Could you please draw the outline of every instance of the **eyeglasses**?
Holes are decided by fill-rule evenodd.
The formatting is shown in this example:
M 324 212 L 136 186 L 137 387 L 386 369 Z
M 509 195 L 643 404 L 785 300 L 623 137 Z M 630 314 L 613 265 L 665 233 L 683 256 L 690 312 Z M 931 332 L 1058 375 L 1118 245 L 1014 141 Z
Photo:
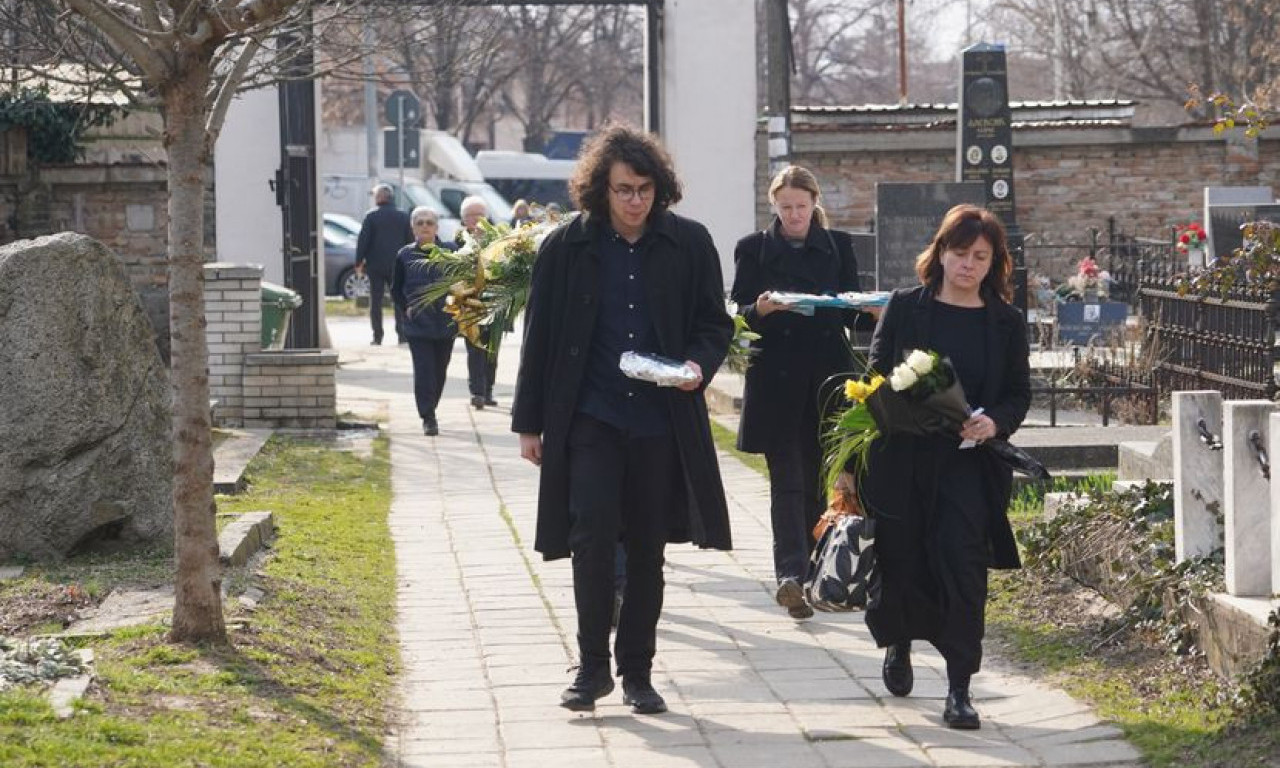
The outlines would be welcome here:
M 412 222 L 412 226 L 438 226 L 438 220 L 431 220 L 421 219 Z
M 655 191 L 654 185 L 650 183 L 635 187 L 627 185 L 623 185 L 615 187 L 610 187 L 610 191 L 621 201 L 628 202 L 638 198 L 641 200 L 648 200 L 653 198 Z

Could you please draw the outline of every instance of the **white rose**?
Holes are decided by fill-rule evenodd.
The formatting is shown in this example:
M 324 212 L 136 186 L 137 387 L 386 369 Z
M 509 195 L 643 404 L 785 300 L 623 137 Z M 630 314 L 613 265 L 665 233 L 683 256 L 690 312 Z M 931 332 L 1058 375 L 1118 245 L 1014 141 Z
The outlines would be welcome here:
M 927 374 L 932 370 L 933 364 L 933 357 L 926 352 L 919 350 L 914 350 L 906 357 L 905 364 L 919 376 L 923 376 Z
M 903 391 L 909 388 L 918 381 L 918 375 L 908 365 L 904 364 L 896 367 L 891 373 L 889 380 L 891 387 L 894 391 Z

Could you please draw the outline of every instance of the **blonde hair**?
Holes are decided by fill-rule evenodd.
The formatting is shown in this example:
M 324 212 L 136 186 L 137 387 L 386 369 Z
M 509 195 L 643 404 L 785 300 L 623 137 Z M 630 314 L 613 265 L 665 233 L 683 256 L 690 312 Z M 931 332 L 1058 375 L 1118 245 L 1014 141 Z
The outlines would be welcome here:
M 782 188 L 793 188 L 808 192 L 813 196 L 814 204 L 813 222 L 823 228 L 828 228 L 828 218 L 821 204 L 821 191 L 815 176 L 811 171 L 801 166 L 792 165 L 783 169 L 772 179 L 768 191 L 768 199 L 771 204 L 776 203 L 776 195 Z

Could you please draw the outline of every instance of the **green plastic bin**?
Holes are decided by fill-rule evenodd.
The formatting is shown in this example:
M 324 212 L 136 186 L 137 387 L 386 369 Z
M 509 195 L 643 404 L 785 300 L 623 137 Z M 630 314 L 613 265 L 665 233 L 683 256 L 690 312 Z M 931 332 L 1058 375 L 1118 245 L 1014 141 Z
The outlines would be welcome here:
M 263 281 L 261 285 L 261 349 L 282 349 L 287 334 L 290 320 L 293 311 L 301 306 L 303 302 L 301 295 L 287 287 Z

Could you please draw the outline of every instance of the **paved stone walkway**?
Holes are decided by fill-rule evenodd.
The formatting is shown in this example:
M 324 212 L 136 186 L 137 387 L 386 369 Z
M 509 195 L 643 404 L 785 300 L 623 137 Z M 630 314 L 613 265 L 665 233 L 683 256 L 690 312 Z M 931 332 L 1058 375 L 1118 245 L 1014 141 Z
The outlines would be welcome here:
M 343 361 L 338 380 L 339 410 L 384 408 L 389 415 L 394 498 L 390 521 L 397 550 L 401 644 L 404 666 L 400 723 L 389 741 L 389 764 L 406 768 L 655 768 L 680 765 L 725 768 L 886 768 L 904 766 L 1140 766 L 1139 754 L 1085 705 L 1022 676 L 997 672 L 995 661 L 974 680 L 975 701 L 985 723 L 979 732 L 950 731 L 940 721 L 946 682 L 940 657 L 917 643 L 915 693 L 904 700 L 887 695 L 878 679 L 881 658 L 859 614 L 819 614 L 807 622 L 793 622 L 773 603 L 767 483 L 727 454 L 720 457 L 734 525 L 735 551 L 723 554 L 676 544 L 668 548 L 667 587 L 653 680 L 672 708 L 665 716 L 632 716 L 617 690 L 598 704 L 595 715 L 575 715 L 556 706 L 573 660 L 574 614 L 568 561 L 545 562 L 532 550 L 537 470 L 520 459 L 508 419 L 519 341 L 510 335 L 500 362 L 496 395 L 501 407 L 477 412 L 467 407 L 464 352 L 457 346 L 440 414 L 441 436 L 424 438 L 412 403 L 407 347 L 367 347 L 367 324 L 357 320 L 330 320 L 330 329 Z

